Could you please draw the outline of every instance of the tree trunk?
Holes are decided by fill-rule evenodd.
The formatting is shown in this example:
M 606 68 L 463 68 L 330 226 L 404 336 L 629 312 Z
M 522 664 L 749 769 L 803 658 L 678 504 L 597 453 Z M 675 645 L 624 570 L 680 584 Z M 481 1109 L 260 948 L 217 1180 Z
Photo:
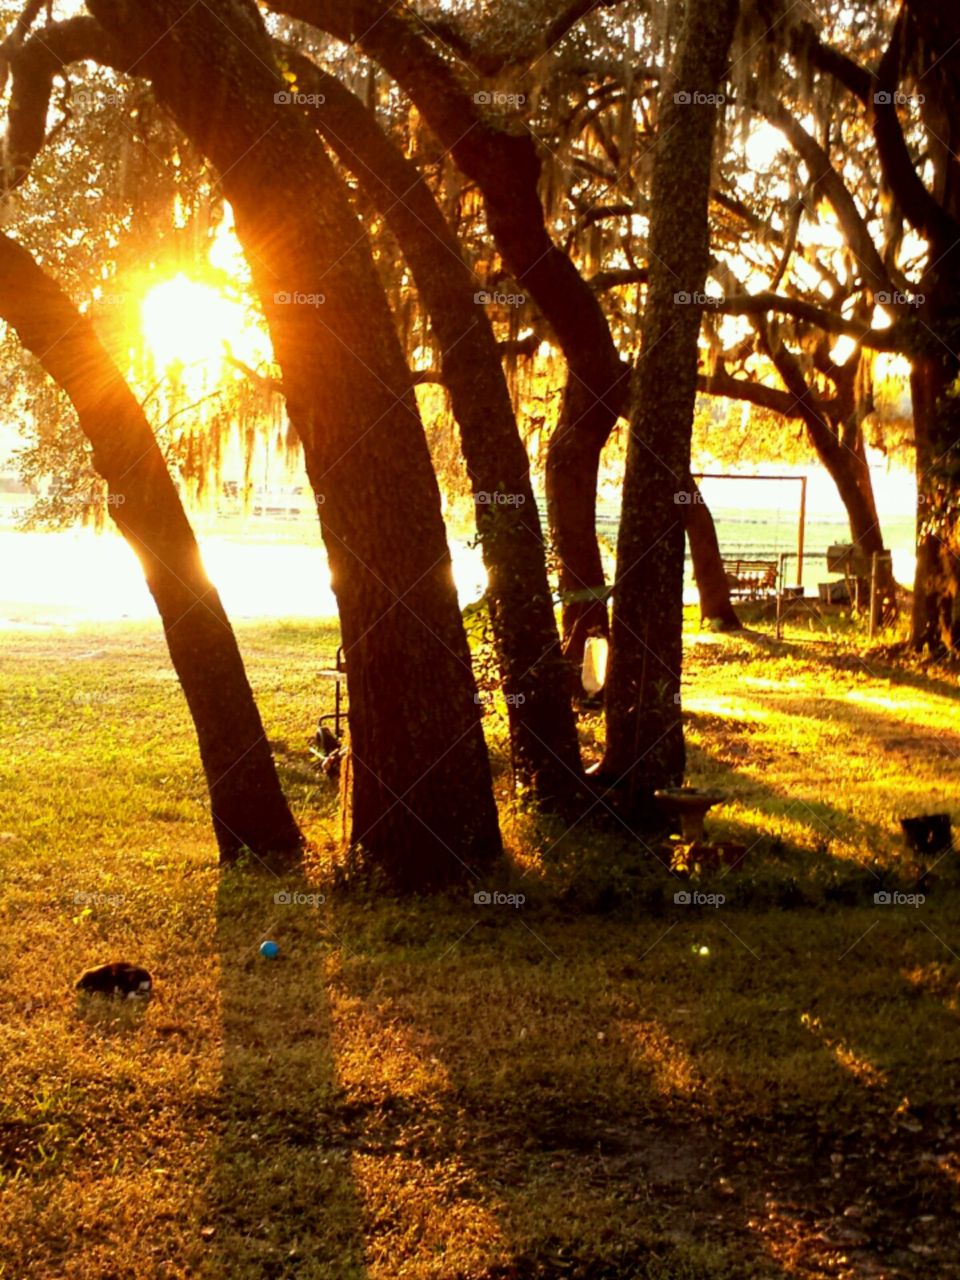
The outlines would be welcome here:
M 875 554 L 881 557 L 878 561 L 877 583 L 879 601 L 895 601 L 896 587 L 890 558 L 886 555 L 861 428 L 857 423 L 853 430 L 843 432 L 842 428 L 835 428 L 840 441 L 819 456 L 834 482 L 846 510 L 853 542 L 861 551 L 869 564 Z M 860 582 L 861 598 L 869 598 L 870 584 L 869 577 Z
M 571 376 L 565 391 L 560 420 L 549 440 L 545 468 L 545 484 L 548 519 L 558 572 L 558 583 L 562 604 L 562 626 L 565 656 L 577 671 L 582 666 L 585 639 L 590 633 L 609 635 L 607 592 L 596 528 L 596 503 L 600 458 L 605 438 L 602 428 L 590 434 L 581 421 L 590 392 Z M 607 435 L 617 418 L 609 417 Z
M 846 409 L 846 417 L 831 416 L 812 391 L 796 356 L 780 343 L 771 325 L 763 329 L 763 342 L 788 390 L 796 397 L 796 406 L 803 421 L 809 438 L 821 462 L 834 481 L 848 516 L 852 540 L 869 561 L 875 553 L 883 554 L 884 546 L 866 454 L 860 418 L 853 397 L 853 373 L 844 379 L 842 370 L 836 370 L 833 375 L 840 402 Z M 890 561 L 885 558 L 880 563 L 878 585 L 882 598 L 895 598 L 895 584 Z
M 717 630 L 730 631 L 742 630 L 742 626 L 731 601 L 730 592 L 715 526 L 711 512 L 703 500 L 702 494 L 693 478 L 689 477 L 688 490 L 691 500 L 683 509 L 685 526 L 700 603 L 701 624 L 712 624 Z
M 916 443 L 917 507 L 917 555 L 910 644 L 918 651 L 927 650 L 935 655 L 960 655 L 960 413 L 952 390 L 960 373 L 960 363 L 950 350 L 931 350 L 913 360 L 911 381 Z
M 323 105 L 311 116 L 323 136 L 357 178 L 390 227 L 410 267 L 442 352 L 442 377 L 450 394 L 474 495 L 478 535 L 488 576 L 487 596 L 504 694 L 507 702 L 513 762 L 518 781 L 544 803 L 565 806 L 576 795 L 581 771 L 578 742 L 569 689 L 569 671 L 562 657 L 547 575 L 543 539 L 529 472 L 529 460 L 517 427 L 495 337 L 486 309 L 476 301 L 475 278 L 462 259 L 459 246 L 429 188 L 414 165 L 387 138 L 363 104 L 338 81 L 292 50 L 287 56 L 301 91 L 322 94 Z
M 569 334 L 563 351 L 570 371 L 564 393 L 559 422 L 549 440 L 545 468 L 545 483 L 548 520 L 558 568 L 558 583 L 562 599 L 562 624 L 565 656 L 579 670 L 586 638 L 591 633 L 609 634 L 606 584 L 596 529 L 596 502 L 601 453 L 619 416 L 627 411 L 629 368 L 621 362 L 604 319 L 602 327 L 594 321 L 579 339 Z
M 620 359 L 597 296 L 566 254 L 555 245 L 548 232 L 539 191 L 540 160 L 529 132 L 505 130 L 477 100 L 475 86 L 426 41 L 423 27 L 381 0 L 271 0 L 270 9 L 309 23 L 348 43 L 356 43 L 400 84 L 459 167 L 483 192 L 489 229 L 509 271 L 535 301 L 561 347 L 569 372 L 559 424 L 549 444 L 546 467 L 548 521 L 565 601 L 563 612 L 564 651 L 572 664 L 580 664 L 584 636 L 593 628 L 607 629 L 606 605 L 601 602 L 604 582 L 594 520 L 599 454 L 620 414 L 625 412 L 629 369 Z
M 158 98 L 193 142 L 217 167 L 268 323 L 283 379 L 290 419 L 303 444 L 308 475 L 322 501 L 323 532 L 339 606 L 348 685 L 353 778 L 351 844 L 365 867 L 397 891 L 424 889 L 475 874 L 501 852 L 498 824 L 470 657 L 457 602 L 436 481 L 407 368 L 365 233 L 353 213 L 333 165 L 276 68 L 271 42 L 253 0 L 225 0 L 214 8 L 184 0 L 146 0 L 133 8 L 121 0 L 90 0 L 89 8 L 122 45 L 132 74 L 149 75 Z
M 61 290 L 17 243 L 0 234 L 0 313 L 74 403 L 81 428 L 93 447 L 93 464 L 110 488 L 110 515 L 140 561 L 160 613 L 170 654 L 193 718 L 210 796 L 214 829 L 223 861 L 230 861 L 246 848 L 275 871 L 298 863 L 303 840 L 281 790 L 271 753 L 230 623 L 202 565 L 199 549 L 158 445 L 140 407 L 89 323 Z
M 690 475 L 690 446 L 695 405 L 702 292 L 709 260 L 708 209 L 718 86 L 725 70 L 739 7 L 737 0 L 690 0 L 678 49 L 674 94 L 662 100 L 652 181 L 649 279 L 642 331 L 642 348 L 634 380 L 632 419 L 627 454 L 614 600 L 611 661 L 606 694 L 607 747 L 601 769 L 602 777 L 622 790 L 627 820 L 642 820 L 650 811 L 654 789 L 683 781 L 685 752 L 679 701 L 682 652 L 684 533 L 678 498 Z

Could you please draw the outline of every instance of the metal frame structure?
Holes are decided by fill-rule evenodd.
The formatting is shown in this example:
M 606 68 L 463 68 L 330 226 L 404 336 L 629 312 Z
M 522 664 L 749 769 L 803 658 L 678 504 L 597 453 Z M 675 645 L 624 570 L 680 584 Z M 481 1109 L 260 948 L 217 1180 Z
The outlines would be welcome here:
M 802 586 L 805 536 L 807 481 L 806 475 L 739 475 L 731 473 L 692 473 L 694 480 L 739 480 L 788 481 L 798 482 L 801 486 L 797 538 L 797 584 Z

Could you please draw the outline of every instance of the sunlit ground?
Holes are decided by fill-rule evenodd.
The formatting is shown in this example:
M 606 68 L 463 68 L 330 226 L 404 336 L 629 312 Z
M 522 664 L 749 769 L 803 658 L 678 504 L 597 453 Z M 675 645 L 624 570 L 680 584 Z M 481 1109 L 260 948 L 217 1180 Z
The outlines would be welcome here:
M 956 1274 L 960 1158 L 956 1090 L 960 972 L 956 858 L 943 860 L 917 906 L 876 904 L 878 888 L 915 893 L 917 872 L 901 847 L 896 816 L 954 807 L 960 787 L 956 681 L 896 669 L 800 627 L 780 646 L 764 635 L 689 637 L 685 697 L 693 779 L 725 792 L 711 829 L 750 845 L 745 871 L 682 886 L 726 897 L 719 908 L 675 905 L 678 882 L 610 832 L 541 828 L 504 805 L 504 827 L 513 863 L 492 887 L 527 895 L 521 908 L 475 906 L 470 892 L 421 903 L 352 900 L 332 885 L 322 865 L 286 889 L 325 895 L 321 906 L 276 904 L 277 883 L 242 874 L 219 878 L 190 725 L 155 622 L 0 634 L 0 1074 L 0 1275 L 95 1280 L 157 1277 L 482 1280 L 729 1280 L 829 1276 L 860 1280 L 948 1280 Z M 241 643 L 288 791 L 308 832 L 323 848 L 336 831 L 334 785 L 311 771 L 306 743 L 329 688 L 316 675 L 332 658 L 336 629 L 311 621 L 239 625 Z M 153 968 L 158 992 L 147 1011 L 83 1011 L 69 985 L 87 963 L 121 955 Z M 265 962 L 256 949 L 267 934 L 280 942 L 281 960 Z M 489 724 L 503 789 L 502 726 Z M 582 722 L 588 745 L 601 730 L 594 715 Z

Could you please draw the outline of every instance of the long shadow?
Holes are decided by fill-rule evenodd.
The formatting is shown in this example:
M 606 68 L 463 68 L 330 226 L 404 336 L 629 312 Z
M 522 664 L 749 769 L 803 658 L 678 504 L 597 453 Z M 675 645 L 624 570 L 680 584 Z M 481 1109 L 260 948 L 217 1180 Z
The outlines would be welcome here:
M 433 1085 L 426 1105 L 416 1087 L 397 1080 L 390 1125 L 391 1195 L 400 1202 L 416 1193 L 423 1218 L 434 1212 L 486 1235 L 475 1269 L 416 1271 L 418 1243 L 407 1238 L 396 1268 L 472 1280 L 644 1277 L 795 1276 L 831 1268 L 805 1269 L 804 1249 L 837 1266 L 844 1251 L 858 1276 L 880 1276 L 885 1256 L 898 1242 L 912 1269 L 888 1274 L 943 1278 L 952 1247 L 946 1229 L 929 1227 L 930 1261 L 912 1215 L 951 1215 L 955 1194 L 947 1173 L 930 1165 L 931 1144 L 956 1109 L 946 1103 L 912 1113 L 897 1088 L 856 1074 L 863 1052 L 800 1018 L 815 1006 L 825 1025 L 842 1018 L 814 987 L 777 978 L 799 939 L 779 945 L 776 928 L 767 931 L 772 1051 L 788 1056 L 812 1034 L 821 1038 L 823 1093 L 817 1114 L 810 1114 L 801 1090 L 773 1097 L 711 1069 L 712 1046 L 737 1039 L 722 1009 L 697 1003 L 709 989 L 709 971 L 691 956 L 691 937 L 724 945 L 719 921 L 685 922 L 662 942 L 658 971 L 674 980 L 644 980 L 644 963 L 664 929 L 662 920 L 631 935 L 610 925 L 607 938 L 588 920 L 573 926 L 557 914 L 499 921 L 486 906 L 457 918 L 447 906 L 443 939 L 431 937 L 433 917 L 428 906 L 411 910 L 394 946 L 391 931 L 361 947 L 340 976 L 364 1029 L 432 1064 Z M 751 950 L 728 940 L 746 991 L 759 982 Z M 956 1020 L 940 1003 L 925 1012 L 925 1026 L 957 1040 Z M 890 1058 L 904 1057 L 900 1023 L 895 1019 L 877 1031 Z M 849 962 L 852 980 L 863 982 L 873 960 L 864 952 Z M 888 996 L 894 1003 L 916 997 L 899 978 Z M 885 977 L 891 956 L 885 949 L 876 963 Z
M 419 908 L 407 922 L 402 945 L 392 956 L 379 942 L 358 951 L 341 977 L 366 1027 L 433 1065 L 435 1084 L 427 1103 L 413 1086 L 398 1086 L 391 1113 L 392 1196 L 401 1202 L 416 1194 L 426 1237 L 422 1249 L 457 1250 L 450 1270 L 422 1271 L 423 1254 L 407 1233 L 396 1274 L 439 1275 L 446 1280 L 617 1280 L 621 1277 L 712 1280 L 736 1274 L 784 1280 L 790 1273 L 765 1255 L 746 1222 L 753 1210 L 730 1204 L 720 1176 L 729 1162 L 722 1139 L 705 1129 L 703 1108 L 682 1095 L 687 1055 L 679 1048 L 674 1062 L 658 1033 L 665 1095 L 658 1106 L 643 1078 L 638 1086 L 637 1050 L 620 1032 L 625 1009 L 603 992 L 611 986 L 607 964 L 624 969 L 624 953 L 610 946 L 600 962 L 571 953 L 568 927 L 559 918 L 530 932 L 518 919 L 500 925 L 484 906 L 458 920 L 447 904 L 444 937 L 437 940 L 429 908 Z M 567 1014 L 581 1015 L 585 991 L 596 993 L 590 1032 Z M 722 1247 L 730 1244 L 739 1270 L 731 1271 Z M 463 990 L 464 955 L 476 969 Z M 657 1011 L 646 1011 L 652 1027 Z
M 899 726 L 906 733 L 912 733 L 915 739 L 929 743 L 929 739 L 937 739 L 942 745 L 942 754 L 960 762 L 960 733 L 953 729 L 936 729 L 915 721 L 905 714 L 907 709 L 883 708 L 850 698 L 826 698 L 827 719 L 847 725 L 872 738 L 880 745 L 884 744 L 892 728 Z M 781 711 L 786 715 L 797 715 L 795 704 L 792 700 L 774 693 L 765 695 L 763 703 Z M 822 717 L 802 713 L 803 718 L 822 723 Z
M 772 827 L 785 817 L 809 829 L 814 838 L 815 849 L 804 852 L 825 864 L 832 862 L 839 868 L 845 860 L 831 857 L 827 851 L 832 840 L 843 840 L 855 832 L 861 844 L 873 854 L 879 849 L 894 844 L 896 833 L 833 803 L 822 797 L 799 797 L 760 779 L 756 774 L 718 758 L 703 748 L 691 745 L 687 748 L 690 771 L 699 779 L 704 779 L 726 797 L 729 803 L 749 802 L 750 806 L 767 812 Z M 710 831 L 726 839 L 736 839 L 761 848 L 765 855 L 769 855 L 771 840 L 766 833 L 757 831 L 756 823 L 741 821 L 731 814 L 709 819 Z M 694 725 L 702 718 L 692 711 L 687 718 Z
M 222 1084 L 216 1106 L 221 1126 L 208 1196 L 209 1275 L 234 1280 L 285 1280 L 303 1276 L 316 1280 L 365 1280 L 363 1211 L 352 1176 L 352 1143 L 344 1130 L 324 969 L 336 941 L 324 928 L 322 909 L 304 899 L 318 891 L 302 881 L 284 880 L 251 871 L 237 870 L 225 873 L 218 890 L 216 944 L 219 959 L 222 1021 Z M 279 942 L 280 954 L 274 959 L 263 957 L 258 947 L 268 937 Z M 277 893 L 287 894 L 288 902 L 274 901 Z
M 829 651 L 820 653 L 820 644 L 831 644 L 827 637 L 817 645 L 816 664 L 845 674 L 863 672 L 879 679 L 889 680 L 893 684 L 933 693 L 960 702 L 960 684 L 891 659 L 876 650 L 868 650 L 864 653 Z M 789 639 L 778 640 L 765 632 L 746 629 L 735 634 L 736 638 L 745 640 L 759 648 L 782 656 L 792 653 L 809 656 L 810 643 Z M 730 661 L 739 660 L 733 650 Z

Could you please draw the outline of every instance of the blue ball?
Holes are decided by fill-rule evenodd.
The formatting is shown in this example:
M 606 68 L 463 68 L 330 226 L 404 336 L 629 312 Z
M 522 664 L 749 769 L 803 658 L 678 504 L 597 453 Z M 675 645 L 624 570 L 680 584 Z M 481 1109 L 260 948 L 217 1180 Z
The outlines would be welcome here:
M 266 940 L 260 946 L 260 954 L 267 958 L 276 958 L 279 954 L 280 949 L 277 943 L 271 940 Z

